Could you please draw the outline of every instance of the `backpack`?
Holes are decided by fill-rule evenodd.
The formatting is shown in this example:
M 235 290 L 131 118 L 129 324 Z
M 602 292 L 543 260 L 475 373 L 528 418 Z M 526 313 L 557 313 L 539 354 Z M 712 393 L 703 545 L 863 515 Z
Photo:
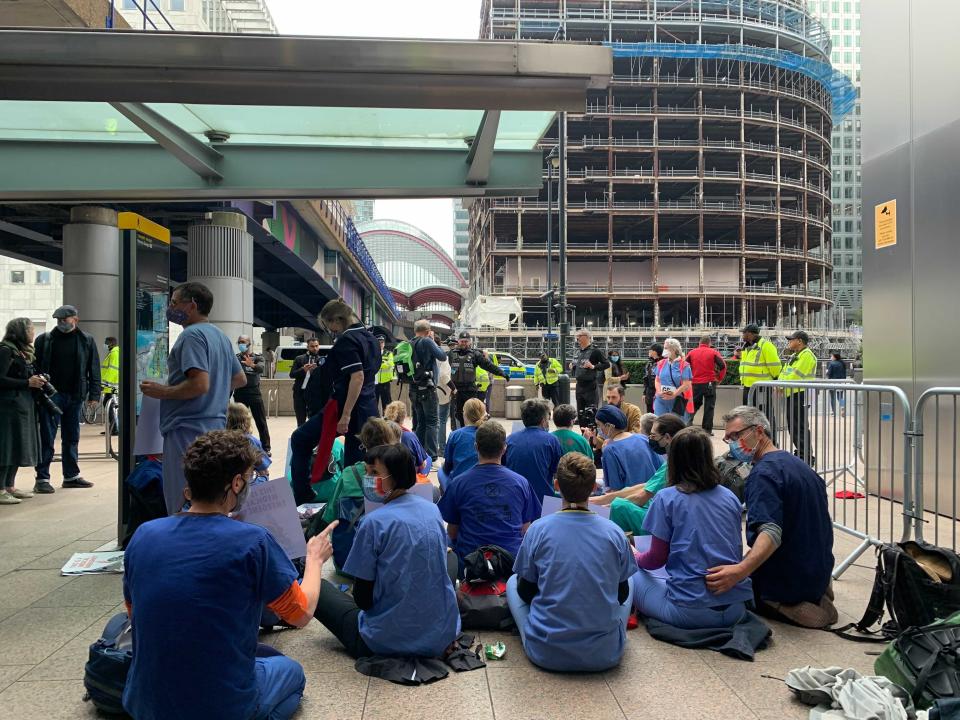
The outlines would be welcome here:
M 92 701 L 98 710 L 106 714 L 128 716 L 122 705 L 122 697 L 132 659 L 132 626 L 126 613 L 120 613 L 111 618 L 105 627 L 100 638 L 90 646 L 88 660 L 85 666 L 83 683 L 86 690 L 84 701 Z
M 475 358 L 474 353 L 471 351 L 466 353 L 458 352 L 451 353 L 449 357 L 451 366 L 451 379 L 454 384 L 459 387 L 475 387 L 477 380 Z
M 155 519 L 166 517 L 167 513 L 162 486 L 162 464 L 156 460 L 146 460 L 138 465 L 124 481 L 128 489 L 129 505 L 125 534 L 120 543 L 121 549 L 125 549 L 140 525 Z
M 479 548 L 464 558 L 464 581 L 460 585 L 457 595 L 462 627 L 466 629 L 483 630 L 502 630 L 511 627 L 514 623 L 506 598 L 506 580 L 512 573 L 514 558 L 512 554 L 499 546 L 487 545 Z
M 413 345 L 408 341 L 403 341 L 398 344 L 394 350 L 394 366 L 397 378 L 400 382 L 409 383 L 413 381 L 414 368 L 413 353 Z
M 833 631 L 847 639 L 871 642 L 879 642 L 896 637 L 909 628 L 925 626 L 960 611 L 960 556 L 951 550 L 934 546 L 924 542 L 909 541 L 901 543 L 881 545 L 877 551 L 878 561 L 873 589 L 865 613 L 859 622 L 847 625 Z M 881 638 L 867 638 L 845 634 L 851 627 L 859 632 L 870 634 L 876 633 L 870 629 L 882 619 L 885 609 L 891 618 L 880 628 Z
M 417 355 L 417 345 L 420 338 L 416 338 L 410 342 L 405 341 L 400 343 L 394 351 L 395 368 L 397 376 L 402 382 L 408 382 L 418 388 L 429 388 L 434 387 L 434 383 L 432 359 L 425 361 Z
M 875 672 L 886 677 L 907 691 L 918 708 L 927 708 L 938 699 L 960 697 L 960 611 L 949 617 L 922 627 L 910 628 L 888 645 L 875 662 Z
M 729 453 L 716 458 L 715 462 L 721 478 L 721 484 L 733 492 L 741 503 L 744 503 L 745 487 L 746 481 L 752 469 L 752 464 L 743 462 L 735 458 Z
M 331 534 L 331 543 L 333 547 L 333 557 L 336 570 L 341 573 L 351 550 L 355 539 L 357 528 L 362 520 L 365 512 L 363 497 L 341 496 L 337 501 L 337 512 L 336 516 L 339 523 Z

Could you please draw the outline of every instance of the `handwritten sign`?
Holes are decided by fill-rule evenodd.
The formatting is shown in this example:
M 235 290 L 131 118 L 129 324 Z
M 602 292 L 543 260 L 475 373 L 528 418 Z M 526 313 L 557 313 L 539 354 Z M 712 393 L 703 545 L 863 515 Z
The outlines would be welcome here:
M 286 479 L 278 479 L 252 486 L 247 499 L 238 515 L 237 519 L 262 527 L 268 530 L 290 559 L 304 557 L 306 553 L 306 542 L 292 491 Z

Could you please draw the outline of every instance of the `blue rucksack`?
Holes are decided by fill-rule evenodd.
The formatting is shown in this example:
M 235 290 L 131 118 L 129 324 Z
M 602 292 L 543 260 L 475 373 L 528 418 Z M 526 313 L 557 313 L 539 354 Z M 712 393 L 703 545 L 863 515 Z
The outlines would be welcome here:
M 88 663 L 86 663 L 83 682 L 87 692 L 83 700 L 90 701 L 103 713 L 127 716 L 122 704 L 122 697 L 132 659 L 132 626 L 126 613 L 120 613 L 111 618 L 105 627 L 101 637 L 90 646 Z

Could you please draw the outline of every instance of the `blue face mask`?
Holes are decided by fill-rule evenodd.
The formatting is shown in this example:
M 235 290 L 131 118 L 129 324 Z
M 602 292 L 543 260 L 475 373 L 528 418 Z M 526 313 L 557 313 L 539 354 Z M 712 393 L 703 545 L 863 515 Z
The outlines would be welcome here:
M 169 322 L 183 326 L 187 321 L 189 316 L 186 312 L 169 306 L 166 311 L 166 317 Z
M 249 346 L 245 343 L 239 343 L 238 346 L 239 351 L 242 353 L 247 351 Z
M 619 362 L 620 358 L 618 355 L 612 355 L 611 357 L 610 355 L 610 360 L 615 363 Z
M 364 497 L 372 502 L 383 503 L 388 494 L 383 487 L 382 478 L 369 474 L 365 474 L 363 478 L 362 490 Z
M 731 456 L 738 461 L 746 463 L 752 463 L 755 451 L 748 451 L 743 449 L 740 445 L 739 441 L 730 441 L 728 444 L 729 451 Z

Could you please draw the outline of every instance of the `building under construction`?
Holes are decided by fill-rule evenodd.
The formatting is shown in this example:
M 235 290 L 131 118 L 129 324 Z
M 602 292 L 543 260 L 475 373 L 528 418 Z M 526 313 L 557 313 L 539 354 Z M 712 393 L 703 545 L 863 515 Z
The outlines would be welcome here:
M 830 66 L 830 35 L 799 0 L 484 0 L 481 34 L 484 38 L 603 43 L 614 48 L 614 74 L 609 89 L 588 95 L 583 114 L 568 114 L 566 156 L 567 284 L 570 323 L 616 334 L 653 333 L 736 335 L 736 329 L 749 320 L 771 327 L 843 328 L 831 312 L 830 138 L 833 121 L 847 112 L 856 98 L 851 84 Z M 474 294 L 517 296 L 523 307 L 518 329 L 542 329 L 546 324 L 548 202 L 546 182 L 539 196 L 478 202 L 472 210 L 470 275 Z M 552 201 L 553 285 L 559 278 L 557 191 L 559 170 L 550 170 L 555 196 Z M 559 144 L 557 123 L 542 141 L 545 157 Z

